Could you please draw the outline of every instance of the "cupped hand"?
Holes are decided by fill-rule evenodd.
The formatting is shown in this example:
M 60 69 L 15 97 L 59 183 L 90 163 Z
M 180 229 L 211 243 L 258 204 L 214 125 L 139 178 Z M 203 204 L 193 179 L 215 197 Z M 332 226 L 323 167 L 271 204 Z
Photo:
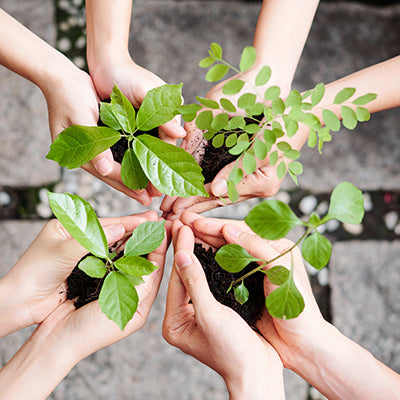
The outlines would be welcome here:
M 270 345 L 250 328 L 240 316 L 231 309 L 217 302 L 210 291 L 202 267 L 193 252 L 195 238 L 191 229 L 182 225 L 180 221 L 174 221 L 172 232 L 175 252 L 175 258 L 169 284 L 163 330 L 163 335 L 167 342 L 179 348 L 216 371 L 223 377 L 233 398 L 244 398 L 244 394 L 257 396 L 251 398 L 265 398 L 266 394 L 274 392 L 277 399 L 283 393 L 282 374 L 282 364 L 276 353 Z

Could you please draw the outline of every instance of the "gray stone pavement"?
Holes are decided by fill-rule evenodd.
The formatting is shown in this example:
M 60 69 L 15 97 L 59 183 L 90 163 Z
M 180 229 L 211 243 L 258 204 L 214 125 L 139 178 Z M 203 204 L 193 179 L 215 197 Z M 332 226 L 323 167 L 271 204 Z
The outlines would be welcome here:
M 78 364 L 49 398 L 56 400 L 81 399 L 226 399 L 227 395 L 222 381 L 214 372 L 165 343 L 161 337 L 161 324 L 165 300 L 167 280 L 165 280 L 145 328 L 120 343 L 100 351 Z M 242 48 L 251 43 L 260 3 L 190 1 L 184 2 L 145 0 L 134 3 L 131 39 L 131 51 L 136 61 L 171 83 L 185 82 L 184 94 L 186 101 L 193 101 L 195 94 L 205 95 L 211 86 L 203 82 L 204 72 L 195 65 L 206 53 L 210 42 L 215 41 L 223 46 L 228 59 L 238 60 Z M 335 324 L 347 335 L 366 347 L 391 367 L 400 372 L 400 349 L 398 344 L 399 320 L 398 309 L 400 280 L 398 263 L 400 244 L 398 240 L 390 243 L 377 241 L 335 243 L 331 265 L 332 309 Z M 319 9 L 294 82 L 294 88 L 305 89 L 320 81 L 328 82 L 354 71 L 398 54 L 400 50 L 400 7 L 378 8 L 348 3 L 329 4 L 323 3 Z M 373 116 L 371 122 L 362 124 L 352 133 L 342 130 L 324 149 L 322 157 L 315 151 L 305 150 L 302 159 L 306 171 L 300 180 L 301 187 L 315 193 L 328 192 L 340 181 L 349 180 L 364 190 L 386 189 L 400 191 L 400 181 L 396 167 L 400 158 L 400 142 L 397 128 L 400 124 L 400 113 L 399 109 L 382 112 Z M 0 151 L 0 185 L 26 186 L 41 185 L 58 180 L 60 171 L 54 164 L 44 159 L 49 142 L 45 102 L 39 91 L 1 68 L 0 84 L 4 90 L 0 106 L 2 147 Z M 100 216 L 128 214 L 145 210 L 134 202 L 81 171 L 66 171 L 56 189 L 78 193 L 93 203 Z M 42 226 L 43 222 L 0 222 L 0 250 L 4 256 L 0 261 L 0 276 L 5 273 L 23 252 Z M 47 22 L 52 20 L 52 1 L 44 0 L 38 9 L 26 2 L 3 0 L 2 6 L 52 44 L 54 40 L 54 25 Z M 0 359 L 3 366 L 29 334 L 29 329 L 0 340 Z M 287 379 L 287 400 L 307 400 L 307 384 L 290 373 Z M 243 218 L 257 200 L 215 211 L 213 215 Z M 10 150 L 13 141 L 25 155 L 15 169 L 15 156 Z M 30 145 L 23 146 L 22 138 L 28 135 Z M 284 187 L 293 188 L 288 179 Z M 375 265 L 381 265 L 379 272 L 373 270 Z

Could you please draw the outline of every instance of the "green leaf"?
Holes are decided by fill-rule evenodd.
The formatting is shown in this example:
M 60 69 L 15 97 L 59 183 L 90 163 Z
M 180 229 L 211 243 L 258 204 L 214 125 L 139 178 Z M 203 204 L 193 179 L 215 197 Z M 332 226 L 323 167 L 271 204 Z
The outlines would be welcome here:
M 228 196 L 232 203 L 235 203 L 239 198 L 239 194 L 237 190 L 233 181 L 228 180 L 227 183 L 228 192 Z
M 170 196 L 191 197 L 189 196 L 200 195 L 208 197 L 208 194 L 204 188 L 204 178 L 201 172 L 201 168 L 193 157 L 183 149 L 167 143 L 159 139 L 146 134 L 137 137 L 132 144 L 135 153 L 146 176 L 158 190 Z
M 325 109 L 322 112 L 323 119 L 327 127 L 331 130 L 336 132 L 339 131 L 340 127 L 340 121 L 338 117 L 332 111 Z
M 274 318 L 289 319 L 296 318 L 303 310 L 305 305 L 303 299 L 294 282 L 293 277 L 293 266 L 288 279 L 288 280 L 268 295 L 266 299 L 266 306 L 271 316 L 276 317 Z
M 294 160 L 298 159 L 300 156 L 301 155 L 299 151 L 292 149 L 291 149 L 284 152 L 284 156 L 289 159 Z
M 211 66 L 215 61 L 214 59 L 210 57 L 205 57 L 207 58 L 203 58 L 199 63 L 199 66 L 202 68 L 207 68 Z
M 165 234 L 165 221 L 148 221 L 141 224 L 134 229 L 132 235 L 126 243 L 124 251 L 125 256 L 129 257 L 136 256 L 144 255 L 149 253 L 157 249 L 161 244 L 164 238 Z
M 245 47 L 242 53 L 240 63 L 240 72 L 244 72 L 248 70 L 254 65 L 256 58 L 256 51 L 254 47 L 248 46 L 250 47 Z
M 254 143 L 254 148 L 255 156 L 260 160 L 264 160 L 266 157 L 268 152 L 265 143 L 259 139 L 256 139 Z
M 267 276 L 271 283 L 275 285 L 280 286 L 285 283 L 289 279 L 290 275 L 290 271 L 286 268 L 283 266 L 275 266 L 271 268 L 263 271 Z
M 228 147 L 233 147 L 237 142 L 237 134 L 233 134 L 235 133 L 231 134 L 226 138 L 225 145 Z
M 208 108 L 213 109 L 219 109 L 219 104 L 215 101 L 211 99 L 201 97 L 197 96 L 196 95 L 196 99 L 203 105 Z
M 310 128 L 308 140 L 308 143 L 307 143 L 310 148 L 314 148 L 316 146 L 317 142 L 317 135 L 315 130 L 311 128 Z
M 224 143 L 225 137 L 224 133 L 220 133 L 222 134 L 218 134 L 213 138 L 212 143 L 213 147 L 218 148 L 222 147 Z
M 136 289 L 124 275 L 115 271 L 109 273 L 104 281 L 99 297 L 99 304 L 101 309 L 106 316 L 117 324 L 122 331 L 133 316 L 137 309 L 139 298 Z
M 110 103 L 101 102 L 100 105 L 100 111 L 99 115 L 102 122 L 109 127 L 117 130 L 121 129 L 120 123 L 119 123 L 117 118 L 114 113 L 114 112 Z
M 137 128 L 143 131 L 148 131 L 166 123 L 175 117 L 177 108 L 181 105 L 182 101 L 181 93 L 182 91 L 182 84 L 176 85 L 168 85 L 167 84 L 157 87 L 148 91 L 141 105 L 137 114 Z
M 342 222 L 352 224 L 360 224 L 364 215 L 364 198 L 361 191 L 352 184 L 348 182 L 341 182 L 333 191 L 330 199 L 330 203 L 328 213 L 321 221 L 324 223 L 332 219 L 336 219 Z
M 280 141 L 282 142 L 278 142 L 277 145 L 278 149 L 284 152 L 285 151 L 290 150 L 291 148 L 290 144 L 286 143 L 288 142 Z
M 311 96 L 311 103 L 312 107 L 314 107 L 318 104 L 319 104 L 323 97 L 325 93 L 325 85 L 322 83 L 318 83 L 312 91 Z
M 237 302 L 242 305 L 244 304 L 248 301 L 249 297 L 249 292 L 247 288 L 245 286 L 243 280 L 242 283 L 234 288 L 234 296 Z
M 142 277 L 138 276 L 130 275 L 122 273 L 129 281 L 130 282 L 132 286 L 138 286 L 146 282 L 144 280 Z
M 228 128 L 231 130 L 236 129 L 242 129 L 244 128 L 246 124 L 244 118 L 239 116 L 236 116 L 229 120 Z
M 220 101 L 221 107 L 228 112 L 236 112 L 236 108 L 231 101 L 225 98 L 221 98 Z
M 129 148 L 125 153 L 121 165 L 121 177 L 124 185 L 133 190 L 138 190 L 146 188 L 149 182 L 149 181 L 142 168 L 133 150 Z
M 296 175 L 299 175 L 303 173 L 303 166 L 301 163 L 297 161 L 292 161 L 288 166 L 290 171 Z
M 277 151 L 275 151 L 277 150 L 273 151 L 270 155 L 269 159 L 271 167 L 272 166 L 273 166 L 277 163 L 279 156 Z
M 370 113 L 367 108 L 361 107 L 357 107 L 356 110 L 356 114 L 358 121 L 363 122 L 368 121 L 370 118 Z
M 243 87 L 245 83 L 245 82 L 239 79 L 231 79 L 224 84 L 223 89 L 223 94 L 228 95 L 234 95 L 240 92 Z
M 274 240 L 284 237 L 294 226 L 303 225 L 303 223 L 294 213 L 287 204 L 277 200 L 271 200 L 267 201 L 264 201 L 252 209 L 246 217 L 245 220 L 246 224 L 257 234 L 265 239 Z
M 300 121 L 307 125 L 311 128 L 316 128 L 316 129 L 320 128 L 321 125 L 319 119 L 314 114 L 308 113 L 304 113 L 301 118 Z
M 210 129 L 208 130 L 207 131 L 203 133 L 203 137 L 207 140 L 211 140 L 216 133 L 217 132 L 211 129 Z
M 185 105 L 181 105 L 177 107 L 177 111 L 181 114 L 195 114 L 202 109 L 201 105 L 193 103 Z
M 344 88 L 336 95 L 334 100 L 334 104 L 340 104 L 344 102 L 354 95 L 354 94 L 356 90 L 355 88 Z
M 228 114 L 224 113 L 218 113 L 214 118 L 211 124 L 211 128 L 216 131 L 219 131 L 226 128 L 228 124 L 229 118 Z
M 258 132 L 260 131 L 261 127 L 257 124 L 248 124 L 250 125 L 246 125 L 244 129 L 248 134 L 253 135 Z
M 231 273 L 236 273 L 242 271 L 249 263 L 257 261 L 264 261 L 250 255 L 245 249 L 240 246 L 236 244 L 228 244 L 221 247 L 217 252 L 215 256 L 215 259 L 220 266 L 225 270 Z
M 182 119 L 186 122 L 191 122 L 195 119 L 197 114 L 195 113 L 191 113 L 193 114 L 184 114 L 182 115 Z
M 263 131 L 263 137 L 267 147 L 270 148 L 276 141 L 276 137 L 273 132 L 267 129 Z
M 222 57 L 222 49 L 220 45 L 214 42 L 210 44 L 210 49 L 215 59 L 220 60 Z
M 61 166 L 71 169 L 80 167 L 90 161 L 96 156 L 112 146 L 121 138 L 120 133 L 112 128 L 104 127 L 90 127 L 77 125 L 73 125 L 62 132 L 58 135 L 52 144 L 46 158 L 55 161 Z
M 289 94 L 285 101 L 286 106 L 300 106 L 302 103 L 302 97 L 300 93 L 297 90 L 293 89 Z
M 348 129 L 354 129 L 357 125 L 357 118 L 355 113 L 354 110 L 347 106 L 342 106 L 341 109 L 341 114 L 343 121 L 343 125 Z
M 332 246 L 331 242 L 317 231 L 309 236 L 303 241 L 302 246 L 302 255 L 305 260 L 315 268 L 319 270 L 327 265 L 331 256 L 332 250 Z
M 109 253 L 107 241 L 102 227 L 93 209 L 90 204 L 78 196 L 65 193 L 54 193 L 48 192 L 49 203 L 53 213 L 72 237 L 86 249 L 94 255 L 100 258 L 107 258 Z
M 256 102 L 253 106 L 247 109 L 246 108 L 246 112 L 249 117 L 258 116 L 262 115 L 264 110 L 264 104 L 262 103 Z
M 123 257 L 118 260 L 114 263 L 118 270 L 125 274 L 133 276 L 137 276 L 148 275 L 155 271 L 158 267 L 143 257 L 137 256 L 126 256 L 128 257 Z
M 282 179 L 285 175 L 287 170 L 286 167 L 285 163 L 282 161 L 281 161 L 278 166 L 277 169 L 277 175 L 278 179 Z
M 255 83 L 256 86 L 261 86 L 266 84 L 269 80 L 271 76 L 271 68 L 268 66 L 263 66 L 256 76 Z
M 107 268 L 105 265 L 104 261 L 96 257 L 92 256 L 89 256 L 85 258 L 78 264 L 78 268 L 82 270 L 87 275 L 93 278 L 103 278 L 107 272 Z
M 243 157 L 243 167 L 245 172 L 250 175 L 250 174 L 254 173 L 257 168 L 257 164 L 254 156 L 246 152 Z
M 115 84 L 111 94 L 111 108 L 116 119 L 117 119 L 120 126 L 124 131 L 129 133 L 133 133 L 136 127 L 135 110 L 133 106 L 123 93 L 120 90 Z
M 252 107 L 255 103 L 256 99 L 256 95 L 251 93 L 246 93 L 239 97 L 237 104 L 240 109 L 246 109 Z
M 370 102 L 371 102 L 377 98 L 377 94 L 369 93 L 355 99 L 353 102 L 354 105 L 364 105 Z
M 265 92 L 264 96 L 266 100 L 270 100 L 272 101 L 279 97 L 281 90 L 278 86 L 270 86 Z
M 229 67 L 223 64 L 219 64 L 212 66 L 208 71 L 205 78 L 206 82 L 215 82 L 221 80 L 226 74 L 229 70 Z
M 241 168 L 235 167 L 233 167 L 229 175 L 229 180 L 231 180 L 235 185 L 239 183 L 242 180 L 243 176 L 243 171 Z
M 238 140 L 238 142 L 235 146 L 230 149 L 229 148 L 229 153 L 233 155 L 236 155 L 240 154 L 250 146 L 248 145 L 250 145 L 248 141 L 244 141 L 240 142 Z
M 202 111 L 197 117 L 195 123 L 198 128 L 202 130 L 210 129 L 213 118 L 213 115 L 211 110 L 205 110 L 207 111 Z
M 278 97 L 272 101 L 271 106 L 272 109 L 275 114 L 282 114 L 285 110 L 285 105 L 284 101 L 280 98 Z

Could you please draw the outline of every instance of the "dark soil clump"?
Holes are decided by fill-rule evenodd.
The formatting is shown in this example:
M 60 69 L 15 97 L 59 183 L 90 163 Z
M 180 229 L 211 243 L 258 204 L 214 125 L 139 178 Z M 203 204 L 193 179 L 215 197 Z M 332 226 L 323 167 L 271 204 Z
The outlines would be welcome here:
M 245 285 L 249 292 L 249 298 L 247 302 L 241 305 L 236 301 L 232 289 L 228 294 L 226 292 L 232 282 L 247 272 L 257 267 L 258 263 L 251 263 L 245 269 L 239 273 L 233 274 L 228 272 L 221 268 L 215 260 L 215 252 L 211 247 L 207 250 L 200 244 L 195 244 L 194 253 L 202 265 L 205 272 L 210 289 L 217 301 L 229 307 L 238 313 L 250 326 L 254 328 L 256 323 L 260 317 L 261 312 L 264 306 L 265 302 L 263 283 L 264 279 L 262 274 L 258 272 L 245 279 Z

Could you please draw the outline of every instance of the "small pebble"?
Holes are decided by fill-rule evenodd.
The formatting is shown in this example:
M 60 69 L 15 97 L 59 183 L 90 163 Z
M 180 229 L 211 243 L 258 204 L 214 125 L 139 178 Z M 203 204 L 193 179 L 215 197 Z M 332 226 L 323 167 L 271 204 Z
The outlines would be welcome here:
M 398 223 L 394 229 L 394 232 L 396 235 L 400 235 L 400 223 L 399 224 Z
M 308 274 L 312 276 L 316 275 L 319 271 L 312 266 L 307 261 L 303 260 L 304 262 L 305 267 Z
M 328 400 L 325 396 L 321 394 L 318 390 L 313 387 L 311 387 L 309 392 L 311 400 Z
M 11 202 L 11 196 L 5 191 L 0 191 L 0 205 L 2 206 L 6 206 L 10 204 Z
M 322 286 L 327 286 L 329 283 L 329 278 L 330 272 L 329 274 L 329 269 L 325 267 L 321 270 L 319 272 L 317 276 L 319 284 Z
M 52 212 L 48 204 L 41 203 L 37 205 L 36 210 L 39 216 L 46 219 L 50 218 L 52 216 Z
M 364 193 L 364 208 L 367 213 L 373 209 L 373 204 L 371 196 L 369 193 Z
M 351 224 L 343 223 L 343 227 L 346 231 L 355 236 L 360 235 L 363 231 L 363 225 L 361 224 L 355 224 L 357 225 Z
M 315 229 L 321 234 L 323 234 L 327 229 L 326 225 L 324 224 L 319 226 Z
M 69 51 L 71 48 L 71 43 L 70 39 L 66 37 L 61 37 L 63 38 L 59 39 L 58 44 L 57 46 L 60 51 L 65 52 Z
M 287 204 L 290 202 L 290 196 L 288 192 L 284 191 L 279 191 L 273 198 L 273 199 L 281 201 Z
M 83 0 L 73 0 L 73 5 L 77 7 L 80 7 L 82 4 Z
M 318 206 L 316 209 L 316 213 L 321 216 L 325 215 L 328 211 L 329 207 L 329 205 L 327 201 L 322 201 Z
M 397 212 L 395 211 L 390 211 L 383 216 L 383 219 L 387 229 L 389 230 L 393 230 L 396 226 L 399 220 L 399 216 Z
M 48 204 L 48 194 L 47 196 L 48 190 L 46 189 L 40 189 L 39 194 L 39 199 L 41 203 Z
M 81 69 L 85 67 L 86 63 L 85 59 L 83 57 L 77 56 L 78 57 L 74 57 L 73 60 L 74 64 L 79 68 L 81 68 Z
M 84 36 L 80 36 L 75 42 L 75 47 L 79 49 L 81 49 L 85 47 L 86 43 L 86 38 Z
M 300 211 L 304 214 L 307 215 L 311 214 L 315 209 L 317 205 L 318 201 L 316 197 L 311 195 L 305 197 L 300 201 L 299 206 Z
M 68 22 L 64 21 L 59 24 L 59 28 L 60 30 L 65 32 L 69 30 L 70 28 L 70 26 Z
M 330 220 L 325 224 L 327 231 L 331 232 L 337 230 L 340 226 L 340 222 L 336 220 Z

